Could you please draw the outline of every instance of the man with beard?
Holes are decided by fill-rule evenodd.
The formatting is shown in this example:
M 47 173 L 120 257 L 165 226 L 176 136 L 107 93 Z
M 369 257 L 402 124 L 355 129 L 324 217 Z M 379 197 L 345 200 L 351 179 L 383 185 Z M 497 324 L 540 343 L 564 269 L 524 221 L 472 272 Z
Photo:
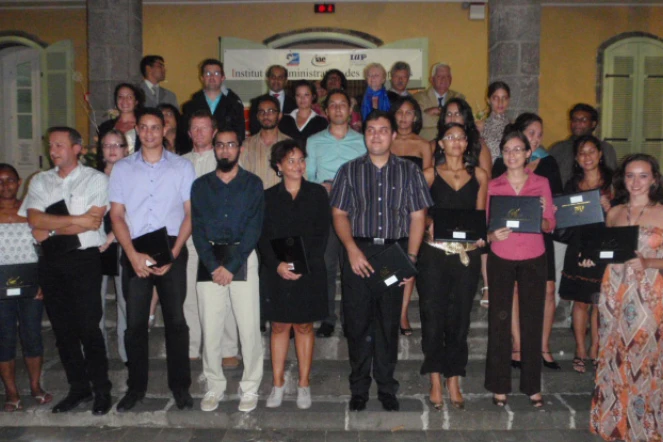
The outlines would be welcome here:
M 245 140 L 242 146 L 244 154 L 241 163 L 243 168 L 261 178 L 265 189 L 269 188 L 279 183 L 281 180 L 274 172 L 271 168 L 269 161 L 269 157 L 272 145 L 279 141 L 290 139 L 289 137 L 278 130 L 278 125 L 281 118 L 280 107 L 278 100 L 272 96 L 268 95 L 264 95 L 257 98 L 257 109 L 256 113 L 260 128 L 259 132 Z
M 209 281 L 204 281 L 199 277 L 197 288 L 200 316 L 204 339 L 203 354 L 203 372 L 207 380 L 208 391 L 201 402 L 201 410 L 213 412 L 224 397 L 227 384 L 220 362 L 222 356 L 221 347 L 226 311 L 230 305 L 236 316 L 244 364 L 244 370 L 240 385 L 239 411 L 248 412 L 257 407 L 258 391 L 263 375 L 263 352 L 260 329 L 258 261 L 255 249 L 262 229 L 264 205 L 263 186 L 260 178 L 240 167 L 238 161 L 245 147 L 241 146 L 236 132 L 229 128 L 220 128 L 214 137 L 214 150 L 217 163 L 216 170 L 200 177 L 193 184 L 191 194 L 193 230 L 193 241 Z M 214 249 L 226 249 L 222 261 Z M 244 267 L 246 271 L 245 279 L 240 277 Z
M 122 278 L 127 311 L 127 327 L 125 339 L 129 373 L 127 393 L 117 405 L 117 412 L 128 411 L 144 398 L 148 382 L 148 317 L 153 288 L 156 287 L 164 318 L 166 337 L 168 383 L 179 409 L 192 408 L 193 402 L 189 390 L 191 379 L 189 355 L 189 331 L 183 310 L 186 294 L 186 270 L 188 253 L 185 244 L 191 233 L 190 200 L 191 186 L 196 176 L 191 162 L 164 149 L 165 122 L 163 114 L 156 108 L 145 108 L 138 122 L 137 132 L 142 144 L 141 150 L 115 164 L 110 178 L 109 193 L 113 231 L 123 250 L 122 263 Z M 156 268 L 153 258 L 136 250 L 133 244 L 134 239 L 165 227 L 174 260 L 170 263 Z

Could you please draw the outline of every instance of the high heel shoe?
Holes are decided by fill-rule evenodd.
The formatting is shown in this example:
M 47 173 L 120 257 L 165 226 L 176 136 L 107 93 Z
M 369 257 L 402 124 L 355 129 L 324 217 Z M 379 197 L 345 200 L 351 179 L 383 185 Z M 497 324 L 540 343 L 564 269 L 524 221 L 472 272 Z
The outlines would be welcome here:
M 561 366 L 553 359 L 551 362 L 547 361 L 543 355 L 547 354 L 552 356 L 552 352 L 542 352 L 542 360 L 543 366 L 549 369 L 556 370 L 561 370 Z
M 521 361 L 514 360 L 512 357 L 511 362 L 511 367 L 515 369 L 521 369 L 522 363 L 521 365 Z M 512 354 L 520 354 L 520 351 L 512 351 Z
M 492 399 L 493 404 L 497 406 L 502 408 L 506 406 L 507 402 L 507 398 L 506 397 L 503 399 L 499 399 L 494 395 Z

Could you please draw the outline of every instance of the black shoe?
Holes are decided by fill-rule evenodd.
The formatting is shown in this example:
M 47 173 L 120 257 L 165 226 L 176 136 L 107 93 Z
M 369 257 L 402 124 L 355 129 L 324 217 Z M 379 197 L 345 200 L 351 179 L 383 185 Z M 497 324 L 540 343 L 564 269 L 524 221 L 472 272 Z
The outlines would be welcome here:
M 52 413 L 64 413 L 76 408 L 79 404 L 91 401 L 93 398 L 91 392 L 76 392 L 70 391 L 66 397 L 52 408 Z
M 145 392 L 141 392 L 129 390 L 117 405 L 116 410 L 121 413 L 128 411 L 135 407 L 136 403 L 142 401 L 145 395 Z
M 322 323 L 316 333 L 316 336 L 322 338 L 327 338 L 331 336 L 333 334 L 334 330 L 334 326 L 330 324 L 326 323 Z
M 175 400 L 176 405 L 179 410 L 188 409 L 192 409 L 193 405 L 193 401 L 192 397 L 188 391 L 189 390 L 180 390 L 178 391 L 173 391 L 173 396 Z
M 367 399 L 363 398 L 363 397 L 355 395 L 354 394 L 351 398 L 349 405 L 349 410 L 352 411 L 361 411 L 365 409 L 366 407 Z
M 549 369 L 556 370 L 561 370 L 561 366 L 554 360 L 550 362 L 546 360 L 543 356 L 543 354 L 552 354 L 549 352 L 542 352 L 542 360 L 543 366 Z
M 384 410 L 389 411 L 399 411 L 399 403 L 395 395 L 386 395 L 384 396 L 379 398 L 379 399 L 382 404 Z
M 108 393 L 104 393 L 102 394 L 96 394 L 94 400 L 92 411 L 93 415 L 99 416 L 107 414 L 110 410 L 112 405 L 111 395 Z

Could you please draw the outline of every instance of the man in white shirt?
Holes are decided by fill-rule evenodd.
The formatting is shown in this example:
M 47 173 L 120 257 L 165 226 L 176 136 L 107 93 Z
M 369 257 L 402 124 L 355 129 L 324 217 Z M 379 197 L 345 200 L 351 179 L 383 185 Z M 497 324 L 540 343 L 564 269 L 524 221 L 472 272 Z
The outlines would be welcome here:
M 267 69 L 266 82 L 269 90 L 267 94 L 275 98 L 279 103 L 279 111 L 282 115 L 289 114 L 297 108 L 295 99 L 286 93 L 285 88 L 288 82 L 288 72 L 286 68 L 279 65 L 272 65 Z M 257 116 L 259 100 L 257 100 L 263 96 L 259 96 L 252 99 L 249 115 L 250 123 L 249 129 L 252 136 L 260 131 L 261 127 Z
M 140 85 L 145 96 L 144 107 L 156 107 L 162 103 L 168 103 L 179 109 L 177 98 L 173 92 L 160 86 L 159 83 L 164 81 L 166 77 L 166 69 L 163 57 L 156 55 L 148 55 L 142 58 L 140 65 L 140 69 L 144 80 Z
M 94 393 L 93 415 L 105 415 L 111 408 L 111 383 L 108 377 L 108 363 L 104 340 L 99 326 L 102 315 L 100 294 L 102 278 L 101 261 L 99 247 L 103 245 L 106 237 L 102 223 L 103 217 L 109 206 L 108 193 L 108 178 L 102 173 L 79 163 L 78 158 L 82 149 L 82 138 L 77 130 L 67 127 L 52 127 L 48 131 L 50 157 L 55 167 L 34 177 L 18 214 L 28 218 L 35 239 L 41 244 L 45 254 L 39 259 L 39 282 L 44 294 L 44 303 L 55 334 L 58 351 L 70 386 L 68 395 L 52 409 L 54 414 L 74 410 L 80 403 L 92 401 Z M 61 210 L 53 210 L 57 202 Z

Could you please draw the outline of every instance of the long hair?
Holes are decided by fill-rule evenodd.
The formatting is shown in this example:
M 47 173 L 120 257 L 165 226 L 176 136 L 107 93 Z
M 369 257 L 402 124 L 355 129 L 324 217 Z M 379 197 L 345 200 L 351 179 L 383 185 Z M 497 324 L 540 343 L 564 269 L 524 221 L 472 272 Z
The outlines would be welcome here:
M 574 159 L 577 158 L 578 152 L 582 147 L 589 143 L 595 146 L 598 152 L 602 152 L 601 141 L 592 135 L 586 135 L 578 138 L 574 141 L 573 150 Z M 604 155 L 602 155 L 599 161 L 598 168 L 602 183 L 602 184 L 600 189 L 604 191 L 609 189 L 612 184 L 612 180 L 613 174 L 612 170 L 607 167 L 605 163 Z M 573 169 L 571 178 L 569 180 L 573 189 L 577 192 L 580 183 L 584 178 L 584 169 L 579 165 L 577 161 L 574 161 Z
M 461 128 L 467 137 L 467 126 L 457 123 L 447 123 L 439 130 L 438 137 L 436 140 L 436 144 L 435 165 L 443 164 L 446 160 L 446 155 L 439 145 L 440 142 L 449 130 L 453 128 Z M 478 157 L 474 151 L 470 149 L 469 140 L 469 136 L 467 140 L 468 144 L 463 154 L 463 163 L 468 174 L 472 175 L 478 163 Z
M 663 184 L 661 178 L 660 166 L 657 160 L 651 155 L 640 153 L 636 153 L 627 156 L 623 159 L 614 176 L 613 180 L 613 184 L 615 192 L 615 203 L 622 204 L 629 202 L 630 196 L 624 182 L 625 178 L 625 171 L 627 166 L 634 161 L 642 161 L 650 164 L 654 180 L 654 182 L 650 188 L 648 196 L 651 202 L 656 203 L 663 203 Z

